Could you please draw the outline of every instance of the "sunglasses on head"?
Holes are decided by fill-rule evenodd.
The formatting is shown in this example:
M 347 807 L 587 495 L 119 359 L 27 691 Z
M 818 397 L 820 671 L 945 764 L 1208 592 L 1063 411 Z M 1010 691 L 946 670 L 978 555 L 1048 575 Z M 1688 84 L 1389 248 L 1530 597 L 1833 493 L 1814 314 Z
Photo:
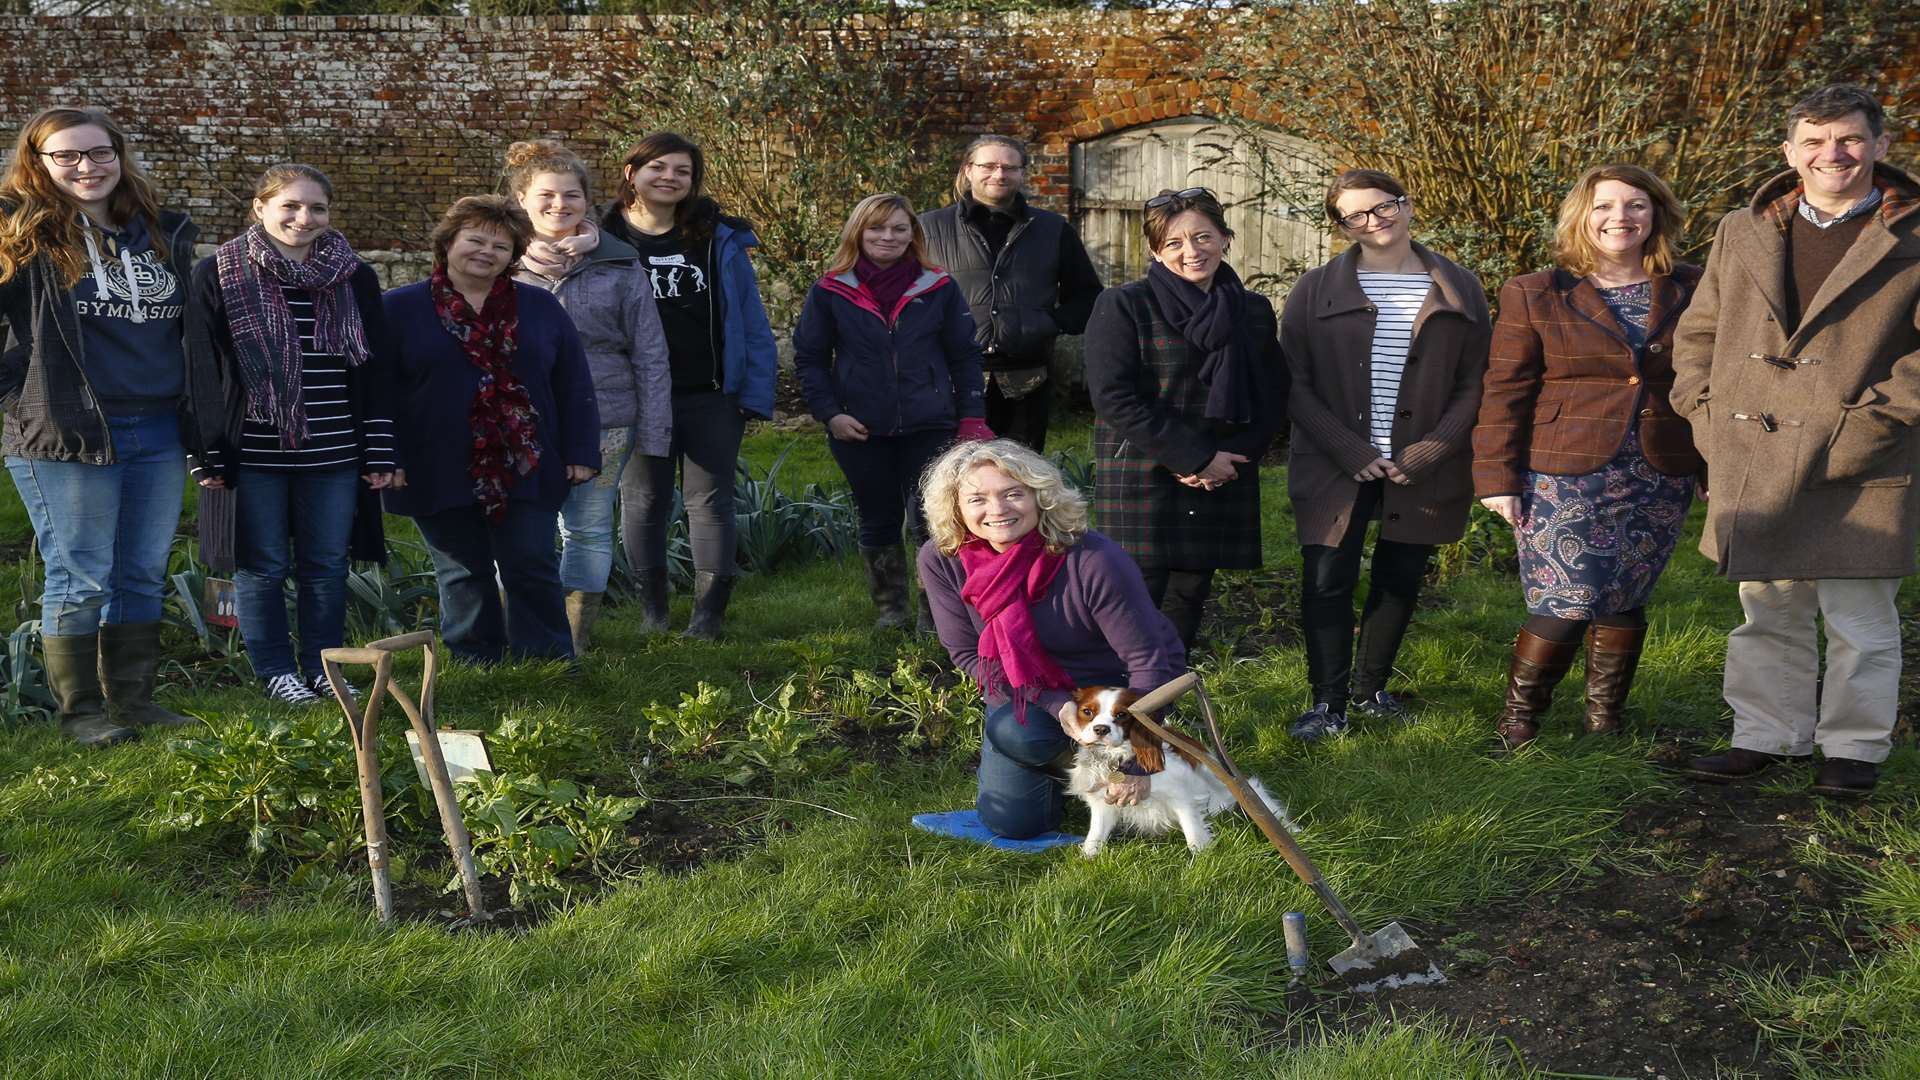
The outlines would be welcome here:
M 1146 200 L 1144 204 L 1144 209 L 1152 209 L 1177 203 L 1182 203 L 1204 197 L 1211 199 L 1216 198 L 1209 189 L 1202 187 L 1193 187 L 1172 193 L 1157 195 Z

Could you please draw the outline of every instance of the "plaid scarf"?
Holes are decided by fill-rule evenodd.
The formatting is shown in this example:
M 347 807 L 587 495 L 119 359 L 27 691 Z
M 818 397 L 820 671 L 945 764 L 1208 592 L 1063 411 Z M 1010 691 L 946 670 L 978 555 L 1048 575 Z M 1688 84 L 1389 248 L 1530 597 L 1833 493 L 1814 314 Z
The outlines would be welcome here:
M 442 325 L 461 346 L 468 361 L 481 372 L 469 413 L 472 442 L 469 467 L 475 498 L 491 522 L 504 519 L 510 488 L 519 477 L 533 472 L 542 454 L 537 427 L 540 419 L 526 389 L 513 373 L 517 326 L 517 291 L 506 273 L 496 278 L 480 312 L 476 314 L 440 267 L 434 270 L 430 280 L 431 297 Z
M 350 279 L 361 263 L 343 235 L 331 229 L 316 239 L 304 261 L 287 260 L 270 242 L 263 227 L 257 223 L 218 248 L 216 259 L 218 282 L 238 360 L 239 375 L 246 394 L 248 419 L 271 422 L 279 430 L 281 448 L 294 449 L 303 445 L 309 433 L 302 390 L 303 352 L 298 331 L 281 286 L 303 289 L 312 295 L 315 315 L 314 346 L 316 353 L 344 356 L 349 366 L 358 366 L 370 356 L 359 307 L 352 297 Z

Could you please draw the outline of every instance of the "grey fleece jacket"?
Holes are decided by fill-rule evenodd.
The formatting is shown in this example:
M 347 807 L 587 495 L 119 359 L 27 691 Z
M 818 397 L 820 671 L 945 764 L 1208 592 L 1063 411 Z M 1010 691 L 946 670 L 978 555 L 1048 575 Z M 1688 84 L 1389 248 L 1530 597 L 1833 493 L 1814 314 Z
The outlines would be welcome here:
M 593 382 L 603 431 L 633 426 L 635 452 L 656 457 L 668 455 L 672 433 L 671 385 L 667 346 L 649 279 L 631 246 L 602 230 L 599 245 L 562 278 L 550 278 L 523 267 L 515 280 L 552 291 L 571 319 L 584 345 Z

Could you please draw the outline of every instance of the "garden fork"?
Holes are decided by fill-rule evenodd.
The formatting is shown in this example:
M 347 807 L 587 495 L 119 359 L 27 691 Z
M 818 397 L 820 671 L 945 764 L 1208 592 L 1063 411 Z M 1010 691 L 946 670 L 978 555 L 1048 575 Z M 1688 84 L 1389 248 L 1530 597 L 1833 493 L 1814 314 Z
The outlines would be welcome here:
M 1352 946 L 1331 958 L 1328 963 L 1351 989 L 1362 994 L 1400 986 L 1445 984 L 1445 976 L 1396 921 L 1369 936 L 1330 888 L 1321 872 L 1267 805 L 1249 786 L 1246 775 L 1228 757 L 1219 733 L 1213 707 L 1196 673 L 1187 673 L 1147 693 L 1128 709 L 1150 733 L 1201 762 L 1225 784 L 1238 802 L 1298 876 L 1313 891 L 1352 940 Z M 1153 717 L 1192 689 L 1214 748 L 1212 753 L 1193 739 L 1162 727 Z
M 440 659 L 432 631 L 419 631 L 373 642 L 363 648 L 329 648 L 322 651 L 322 665 L 335 698 L 346 715 L 354 742 L 369 859 L 378 916 L 383 925 L 393 920 L 393 903 L 381 776 L 378 758 L 377 721 L 383 697 L 391 696 L 405 714 L 418 738 L 422 757 L 449 846 L 464 889 L 472 921 L 487 919 L 472 854 L 471 840 L 458 804 L 433 723 L 434 685 Z M 394 653 L 419 645 L 425 657 L 418 703 L 390 678 Z M 342 672 L 342 664 L 371 664 L 374 676 L 360 716 Z

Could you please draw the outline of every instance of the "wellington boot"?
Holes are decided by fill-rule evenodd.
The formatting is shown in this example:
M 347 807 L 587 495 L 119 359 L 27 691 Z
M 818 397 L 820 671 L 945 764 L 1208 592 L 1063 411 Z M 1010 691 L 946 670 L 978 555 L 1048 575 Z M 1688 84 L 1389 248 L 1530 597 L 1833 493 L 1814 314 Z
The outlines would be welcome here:
M 98 635 L 75 635 L 43 636 L 47 680 L 59 710 L 60 727 L 63 734 L 84 746 L 103 747 L 134 738 L 138 732 L 114 722 L 108 717 L 97 667 Z
M 565 612 L 569 625 L 574 656 L 577 660 L 586 653 L 589 647 L 592 630 L 600 613 L 604 594 L 597 592 L 576 591 L 569 591 L 565 597 Z
M 641 615 L 641 629 L 643 633 L 658 633 L 667 629 L 669 616 L 668 599 L 669 595 L 668 570 L 664 567 L 643 569 L 637 572 L 639 587 Z
M 1540 637 L 1523 629 L 1518 632 L 1512 655 L 1506 689 L 1506 702 L 1495 729 L 1507 749 L 1517 749 L 1537 736 L 1540 718 L 1550 706 L 1553 690 L 1568 671 L 1581 646 L 1580 641 L 1558 642 Z
M 875 628 L 885 630 L 903 629 L 908 625 L 906 566 L 904 550 L 895 544 L 881 547 L 862 547 L 861 552 L 866 568 L 870 597 L 876 610 Z
M 160 656 L 160 622 L 134 624 L 103 624 L 99 633 L 99 676 L 105 695 L 108 714 L 117 723 L 127 727 L 178 726 L 194 723 L 192 719 L 160 707 L 152 701 Z
M 1590 734 L 1609 735 L 1618 733 L 1622 725 L 1624 709 L 1648 632 L 1646 627 L 1594 625 L 1587 632 L 1586 698 L 1585 731 Z
M 696 571 L 692 612 L 689 624 L 682 636 L 690 639 L 711 641 L 719 639 L 723 618 L 736 578 L 732 575 L 723 576 L 709 571 Z

